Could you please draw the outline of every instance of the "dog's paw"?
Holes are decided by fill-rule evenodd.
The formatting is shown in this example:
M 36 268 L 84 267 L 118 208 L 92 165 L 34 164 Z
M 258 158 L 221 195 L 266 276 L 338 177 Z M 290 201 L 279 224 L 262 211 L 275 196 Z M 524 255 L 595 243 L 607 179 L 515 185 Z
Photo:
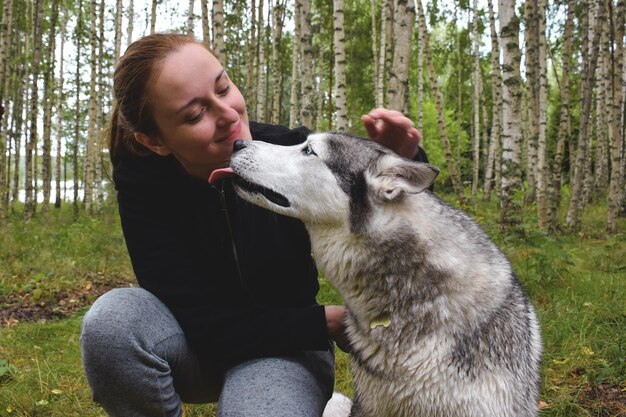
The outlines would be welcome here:
M 324 411 L 322 417 L 348 417 L 350 414 L 352 402 L 349 398 L 342 394 L 337 392 L 334 392 L 331 398 L 328 402 Z

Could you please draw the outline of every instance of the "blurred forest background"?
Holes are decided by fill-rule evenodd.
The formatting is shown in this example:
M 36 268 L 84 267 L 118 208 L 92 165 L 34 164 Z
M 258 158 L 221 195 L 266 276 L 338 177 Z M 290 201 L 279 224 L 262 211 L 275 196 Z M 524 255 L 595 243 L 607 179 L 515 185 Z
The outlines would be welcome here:
M 582 214 L 589 203 L 598 199 L 607 201 L 606 229 L 613 234 L 625 207 L 625 160 L 624 155 L 626 78 L 624 46 L 625 0 L 530 0 L 525 2 L 481 0 L 436 1 L 406 0 L 192 0 L 188 1 L 158 0 L 0 0 L 0 93 L 3 115 L 0 127 L 0 220 L 13 212 L 27 219 L 66 203 L 73 205 L 76 218 L 82 212 L 96 215 L 111 192 L 106 133 L 115 63 L 131 41 L 153 31 L 190 32 L 210 46 L 246 97 L 251 119 L 293 126 L 303 124 L 315 130 L 347 130 L 364 134 L 359 117 L 378 105 L 400 110 L 413 119 L 425 138 L 423 143 L 433 163 L 443 169 L 438 189 L 453 192 L 458 203 L 466 206 L 477 199 L 498 199 L 500 208 L 499 223 L 503 230 L 519 230 L 522 223 L 521 206 L 536 209 L 538 226 L 550 231 L 579 229 Z

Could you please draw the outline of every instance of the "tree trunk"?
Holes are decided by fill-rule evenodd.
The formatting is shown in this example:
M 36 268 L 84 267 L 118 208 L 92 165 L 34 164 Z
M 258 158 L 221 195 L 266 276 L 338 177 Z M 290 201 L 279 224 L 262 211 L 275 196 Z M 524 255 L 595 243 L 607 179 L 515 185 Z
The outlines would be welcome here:
M 188 12 L 187 17 L 187 23 L 186 27 L 187 31 L 187 34 L 193 36 L 194 32 L 194 6 L 195 0 L 189 0 Z
M 9 82 L 11 73 L 9 70 L 9 55 L 10 41 L 12 30 L 12 16 L 13 0 L 5 0 L 3 10 L 2 20 L 0 24 L 0 106 L 3 106 L 5 112 L 0 119 L 0 220 L 4 219 L 6 211 L 6 200 L 8 180 L 5 172 L 7 165 L 6 149 L 9 138 L 8 132 L 9 118 L 8 104 L 9 88 Z
M 150 32 L 151 34 L 155 33 L 156 29 L 157 10 L 157 6 L 158 0 L 152 0 L 151 7 L 151 15 Z
M 537 156 L 537 147 L 539 132 L 539 51 L 539 25 L 538 18 L 539 0 L 529 0 L 525 2 L 525 23 L 526 27 L 525 34 L 525 64 L 527 84 L 527 118 L 526 127 L 527 135 L 523 135 L 526 141 L 526 176 L 528 184 L 528 193 L 525 197 L 527 201 L 534 201 L 536 196 L 536 178 Z
M 289 127 L 293 128 L 297 126 L 299 122 L 299 95 L 300 67 L 300 52 L 301 26 L 300 21 L 301 7 L 300 3 L 296 0 L 294 15 L 294 31 L 292 52 L 292 72 L 291 79 L 290 104 Z
M 80 104 L 80 71 L 81 49 L 82 17 L 82 0 L 78 0 L 78 22 L 76 26 L 76 56 L 75 89 L 76 102 L 74 111 L 75 111 L 74 141 L 72 150 L 73 174 L 73 209 L 74 221 L 78 220 L 79 214 L 79 201 L 78 197 L 79 187 L 79 176 L 78 153 L 80 138 L 80 117 L 81 113 Z
M 345 69 L 346 65 L 345 46 L 344 19 L 344 4 L 343 0 L 333 0 L 334 26 L 334 37 L 335 59 L 334 63 L 335 71 L 335 95 L 336 117 L 336 129 L 339 131 L 345 131 L 348 127 L 348 113 L 346 97 L 346 76 Z
M 301 97 L 300 116 L 302 125 L 309 127 L 313 126 L 314 103 L 314 84 L 312 70 L 312 57 L 313 53 L 312 48 L 311 16 L 310 15 L 310 0 L 297 0 L 301 8 L 300 22 L 301 28 L 301 70 L 302 76 L 301 81 Z
M 570 231 L 574 231 L 578 229 L 580 225 L 580 220 L 584 204 L 582 197 L 584 181 L 583 176 L 584 165 L 587 154 L 587 143 L 586 139 L 587 127 L 590 121 L 591 113 L 592 96 L 595 83 L 595 75 L 599 50 L 599 39 L 601 31 L 596 29 L 591 46 L 591 55 L 589 60 L 583 60 L 584 69 L 583 73 L 584 77 L 581 89 L 582 98 L 581 102 L 580 121 L 574 176 L 574 181 L 571 187 L 571 194 L 570 203 L 566 219 L 567 226 Z M 605 17 L 605 8 L 602 4 L 598 9 L 597 24 L 600 28 Z
M 256 120 L 266 120 L 267 85 L 267 75 L 266 52 L 266 48 L 267 42 L 265 42 L 266 36 L 266 25 L 265 18 L 263 14 L 264 2 L 263 0 L 259 0 L 258 11 L 259 19 L 257 39 L 258 37 L 258 59 L 256 91 L 257 98 L 256 101 L 257 105 L 256 110 Z
M 134 11 L 134 0 L 130 0 L 129 2 L 128 9 L 128 17 L 127 38 L 127 46 L 130 45 L 133 40 L 133 33 Z
M 558 137 L 552 170 L 552 178 L 549 190 L 549 224 L 551 229 L 556 229 L 558 224 L 558 211 L 561 201 L 562 165 L 566 143 L 569 143 L 570 131 L 570 116 L 569 112 L 570 102 L 570 96 L 569 92 L 571 56 L 573 41 L 574 20 L 576 4 L 576 0 L 568 0 L 568 4 L 567 19 L 565 25 L 563 37 L 563 55 L 562 72 L 560 94 L 560 111 L 559 118 Z
M 86 141 L 86 146 L 84 168 L 84 202 L 85 210 L 92 215 L 93 211 L 92 205 L 93 201 L 94 171 L 94 166 L 96 151 L 96 135 L 97 123 L 96 118 L 97 92 L 96 88 L 97 76 L 97 50 L 96 5 L 96 0 L 91 0 L 90 5 L 90 70 L 91 68 L 88 113 L 88 129 Z
M 478 26 L 478 4 L 477 0 L 473 0 L 473 23 L 472 27 L 473 35 L 474 59 L 473 84 L 472 106 L 473 112 L 473 168 L 472 191 L 472 197 L 475 198 L 478 192 L 479 184 L 480 162 L 480 123 L 479 110 L 480 84 L 481 80 L 480 73 L 480 55 L 479 48 L 480 44 Z
M 377 100 L 376 100 L 380 107 L 385 106 L 385 99 L 384 99 L 386 83 L 388 72 L 391 66 L 392 48 L 393 24 L 393 0 L 383 0 L 381 22 L 381 29 L 378 72 L 377 96 Z
M 424 85 L 423 64 L 423 35 L 421 34 L 421 30 L 418 29 L 417 34 L 417 40 L 418 44 L 417 51 L 417 104 L 418 108 L 417 115 L 417 127 L 418 131 L 423 132 L 423 89 Z M 421 26 L 421 19 L 418 13 L 417 15 L 417 27 L 420 28 Z
M 413 32 L 413 27 L 415 20 L 415 7 L 414 0 L 395 0 L 394 9 L 394 20 L 393 37 L 395 46 L 392 67 L 389 73 L 389 77 L 387 89 L 387 104 L 390 109 L 398 110 L 407 116 L 409 113 L 409 99 L 408 91 L 409 85 L 408 80 L 411 52 Z
M 609 184 L 608 177 L 608 160 L 609 162 L 608 139 L 612 131 L 612 94 L 610 74 L 610 45 L 608 39 L 608 18 L 602 26 L 598 63 L 598 80 L 597 95 L 595 99 L 597 135 L 597 144 L 595 158 L 595 169 L 596 173 L 594 186 L 595 190 L 602 190 L 607 189 Z
M 256 77 L 255 77 L 257 66 L 256 58 L 257 59 L 256 49 L 257 41 L 256 17 L 257 9 L 255 0 L 251 0 L 251 6 L 250 11 L 251 19 L 250 23 L 251 25 L 249 33 L 249 38 L 247 47 L 246 72 L 246 97 L 248 101 L 247 104 L 249 114 L 255 114 L 256 104 L 256 96 L 255 92 L 256 84 Z M 297 19 L 295 19 L 297 24 Z
M 496 160 L 496 156 L 500 151 L 501 124 L 502 116 L 501 110 L 502 108 L 501 91 L 502 87 L 500 67 L 500 52 L 498 42 L 498 36 L 496 31 L 492 0 L 488 0 L 488 4 L 491 36 L 491 62 L 492 100 L 493 102 L 491 134 L 490 133 L 487 161 L 485 169 L 485 177 L 483 191 L 483 199 L 487 202 L 490 198 L 494 177 L 494 165 Z
M 622 108 L 624 97 L 622 87 L 626 82 L 624 78 L 624 32 L 626 8 L 626 0 L 620 0 L 617 4 L 615 12 L 615 43 L 614 62 L 612 66 L 613 112 L 613 119 L 611 143 L 611 170 L 608 203 L 608 231 L 611 233 L 617 233 L 617 217 L 624 202 L 624 120 L 626 116 Z
M 114 27 L 115 27 L 114 44 L 114 50 L 113 61 L 115 65 L 118 61 L 120 56 L 121 50 L 122 31 L 123 13 L 123 4 L 122 0 L 117 0 L 116 3 Z
M 208 10 L 208 0 L 201 0 L 201 11 L 202 25 L 203 43 L 210 47 L 211 45 L 211 40 L 209 23 L 208 16 L 209 15 Z
M 274 18 L 273 31 L 272 68 L 273 89 L 272 96 L 272 102 L 271 123 L 276 124 L 280 124 L 281 106 L 282 74 L 280 64 L 281 55 L 280 54 L 280 45 L 282 37 L 283 24 L 286 10 L 286 3 L 278 0 L 274 7 L 273 20 Z
M 224 5 L 223 0 L 213 0 L 212 16 L 213 22 L 213 53 L 224 66 L 227 62 L 224 34 Z
M 47 70 L 44 75 L 44 84 L 43 147 L 42 175 L 43 189 L 43 197 L 42 212 L 47 213 L 49 206 L 51 190 L 52 171 L 51 150 L 51 129 L 52 109 L 55 93 L 54 81 L 55 65 L 56 39 L 56 29 L 58 17 L 58 1 L 53 1 L 52 6 L 48 39 L 48 43 Z
M 43 10 L 43 0 L 36 0 L 35 5 L 33 40 L 32 76 L 30 120 L 30 127 L 29 138 L 26 144 L 25 153 L 25 191 L 26 189 L 24 214 L 26 220 L 30 220 L 35 213 L 36 197 L 34 190 L 34 183 L 37 179 L 34 171 L 33 160 L 37 145 L 39 102 L 39 95 L 38 84 L 40 69 L 41 54 Z
M 417 0 L 421 35 L 423 40 L 424 54 L 427 61 L 432 89 L 438 116 L 438 126 L 440 138 L 443 148 L 448 170 L 456 198 L 461 204 L 465 204 L 466 200 L 463 194 L 463 189 L 460 174 L 456 163 L 452 156 L 450 144 L 445 123 L 441 95 L 437 83 L 436 74 L 430 52 L 428 35 L 426 31 L 426 22 L 422 6 L 421 0 Z
M 500 225 L 504 232 L 519 231 L 521 220 L 520 205 L 514 201 L 516 194 L 521 194 L 522 189 L 521 166 L 520 162 L 522 135 L 520 123 L 522 112 L 522 81 L 520 73 L 520 65 L 521 55 L 519 45 L 519 20 L 515 13 L 515 0 L 499 0 L 500 39 L 503 65 L 502 78 L 502 115 L 503 119 L 502 132 L 501 199 L 501 210 Z
M 378 107 L 382 107 L 382 103 L 379 102 L 379 95 L 377 89 L 379 80 L 379 76 L 378 47 L 377 23 L 376 14 L 376 8 L 377 0 L 371 0 L 370 4 L 371 8 L 371 32 L 372 30 L 371 39 L 372 53 L 373 61 L 372 59 L 373 77 L 373 87 L 375 106 Z
M 548 226 L 549 222 L 548 215 L 548 181 L 549 175 L 547 157 L 547 118 L 548 96 L 547 67 L 546 13 L 546 0 L 539 0 L 537 13 L 538 17 L 538 70 L 539 74 L 538 107 L 539 114 L 538 123 L 537 166 L 536 175 L 537 197 L 537 208 L 538 212 L 539 226 L 544 228 Z
M 61 196 L 61 166 L 63 142 L 62 140 L 63 132 L 63 123 L 64 94 L 63 90 L 64 86 L 64 53 L 67 19 L 67 13 L 65 1 L 63 1 L 63 7 L 64 15 L 60 22 L 61 24 L 61 33 L 60 40 L 61 46 L 60 55 L 58 89 L 58 93 L 56 107 L 57 120 L 56 139 L 56 150 L 55 173 L 56 186 L 55 193 L 55 208 L 60 208 L 62 199 Z

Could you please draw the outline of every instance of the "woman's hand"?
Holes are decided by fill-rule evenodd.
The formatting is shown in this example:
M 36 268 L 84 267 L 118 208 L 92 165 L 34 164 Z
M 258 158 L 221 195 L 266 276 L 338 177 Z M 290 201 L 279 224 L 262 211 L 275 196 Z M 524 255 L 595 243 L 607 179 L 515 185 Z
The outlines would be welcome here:
M 405 158 L 412 159 L 416 154 L 422 138 L 420 132 L 414 127 L 414 123 L 400 112 L 382 108 L 373 109 L 369 114 L 362 116 L 362 120 L 370 138 L 387 147 Z
M 342 306 L 325 306 L 325 314 L 327 325 L 328 334 L 342 351 L 349 353 L 351 349 L 349 341 L 346 334 L 345 320 L 346 308 Z

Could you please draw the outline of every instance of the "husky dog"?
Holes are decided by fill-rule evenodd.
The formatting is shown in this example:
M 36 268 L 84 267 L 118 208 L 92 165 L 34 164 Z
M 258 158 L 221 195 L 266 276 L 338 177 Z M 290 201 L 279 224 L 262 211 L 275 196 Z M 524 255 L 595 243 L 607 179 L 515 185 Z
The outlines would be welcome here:
M 537 415 L 540 358 L 542 349 L 539 328 L 534 309 L 515 276 L 507 259 L 475 222 L 428 191 L 439 171 L 431 165 L 404 159 L 372 141 L 337 133 L 311 134 L 304 144 L 286 147 L 253 141 L 237 141 L 231 163 L 236 191 L 244 199 L 278 213 L 303 220 L 310 235 L 314 257 L 319 268 L 338 290 L 349 311 L 346 320 L 347 332 L 352 348 L 352 367 L 355 396 L 350 413 L 352 417 L 526 417 Z

